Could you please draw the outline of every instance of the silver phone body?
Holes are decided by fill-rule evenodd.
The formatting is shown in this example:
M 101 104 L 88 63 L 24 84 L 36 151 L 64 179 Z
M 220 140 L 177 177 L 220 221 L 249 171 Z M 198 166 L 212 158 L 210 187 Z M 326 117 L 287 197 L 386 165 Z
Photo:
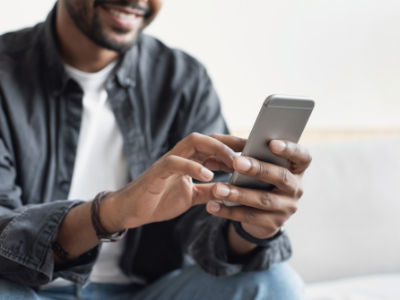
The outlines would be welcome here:
M 288 166 L 288 160 L 275 156 L 269 149 L 269 142 L 272 140 L 285 140 L 297 143 L 299 140 L 313 110 L 315 103 L 312 99 L 304 97 L 280 95 L 270 95 L 264 102 L 242 153 L 242 155 L 254 158 L 261 161 L 284 167 Z M 272 190 L 274 186 L 258 179 L 249 177 L 241 174 L 235 171 L 232 176 L 229 183 L 236 186 L 241 187 L 264 190 Z M 224 204 L 228 206 L 239 206 L 240 204 L 224 201 Z

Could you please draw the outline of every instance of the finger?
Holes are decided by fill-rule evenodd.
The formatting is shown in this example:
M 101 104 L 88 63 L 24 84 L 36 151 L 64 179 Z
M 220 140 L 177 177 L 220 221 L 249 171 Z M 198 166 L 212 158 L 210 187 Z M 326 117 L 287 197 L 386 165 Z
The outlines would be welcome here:
M 259 227 L 273 231 L 281 227 L 284 223 L 286 219 L 282 216 L 278 214 L 264 211 L 249 207 L 244 206 L 238 207 L 229 207 L 214 201 L 210 201 L 206 207 L 207 211 L 211 214 L 219 217 L 236 221 L 241 222 Z
M 293 194 L 297 191 L 299 184 L 299 179 L 294 175 L 286 168 L 263 162 L 252 158 L 241 156 L 234 160 L 234 169 L 240 173 L 247 176 L 252 177 L 271 184 L 276 186 L 279 190 Z
M 234 169 L 227 166 L 216 157 L 209 157 L 203 162 L 203 166 L 212 171 L 221 171 L 229 173 L 233 173 Z
M 207 182 L 213 179 L 214 174 L 209 170 L 200 164 L 195 162 L 181 157 L 170 155 L 163 158 L 156 166 L 158 173 L 158 177 L 164 180 L 168 178 L 173 175 L 186 175 L 191 177 L 200 181 Z
M 242 152 L 245 145 L 247 140 L 237 137 L 228 135 L 220 134 L 212 134 L 208 136 L 221 142 L 227 146 L 232 150 L 235 152 Z M 203 163 L 203 166 L 205 160 L 210 158 L 214 158 L 220 162 L 222 161 L 217 157 L 216 156 L 210 157 L 207 153 L 203 153 L 197 152 L 193 160 L 200 162 L 198 163 Z M 232 169 L 231 174 L 233 171 L 232 167 L 228 169 Z M 235 157 L 239 156 L 235 154 Z M 230 171 L 225 171 L 228 172 Z
M 209 136 L 220 141 L 232 149 L 233 151 L 238 152 L 242 152 L 247 141 L 247 139 L 245 139 L 238 137 L 230 135 L 220 134 L 212 134 Z
M 288 141 L 275 140 L 270 142 L 269 146 L 271 151 L 276 155 L 283 158 L 287 158 L 290 162 L 288 168 L 296 174 L 304 172 L 309 166 L 312 160 L 312 158 L 307 148 L 299 144 Z
M 212 187 L 213 199 L 229 201 L 262 210 L 282 213 L 290 215 L 294 214 L 297 210 L 297 202 L 285 195 L 278 194 L 268 191 L 259 190 L 242 188 L 227 184 L 223 183 L 217 183 Z
M 208 203 L 212 198 L 213 200 L 213 193 L 212 191 L 215 184 L 216 183 L 209 183 L 207 184 L 194 184 L 193 188 L 192 205 L 197 205 L 204 204 Z
M 193 133 L 178 143 L 170 152 L 170 154 L 190 159 L 196 159 L 198 163 L 202 163 L 205 159 L 211 156 L 217 157 L 230 168 L 232 168 L 233 159 L 238 156 L 232 149 L 220 141 L 214 138 L 197 133 Z

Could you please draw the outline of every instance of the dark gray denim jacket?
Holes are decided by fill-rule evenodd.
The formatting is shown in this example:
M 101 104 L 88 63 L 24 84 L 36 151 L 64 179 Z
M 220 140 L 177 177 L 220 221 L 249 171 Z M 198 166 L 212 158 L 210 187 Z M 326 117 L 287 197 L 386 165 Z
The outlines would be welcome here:
M 79 284 L 85 284 L 98 253 L 99 247 L 94 248 L 74 263 L 58 268 L 54 267 L 52 245 L 61 222 L 70 209 L 83 201 L 66 201 L 71 182 L 82 113 L 82 88 L 67 76 L 57 50 L 54 31 L 55 11 L 53 10 L 46 21 L 34 27 L 0 36 L 0 277 L 31 286 L 39 286 L 61 276 Z M 135 45 L 124 55 L 116 72 L 107 85 L 109 98 L 124 140 L 124 144 L 129 163 L 130 177 L 132 181 L 183 138 L 192 132 L 207 134 L 217 132 L 228 133 L 227 128 L 221 114 L 219 101 L 204 67 L 194 59 L 183 52 L 168 48 L 158 40 L 142 34 Z M 142 278 L 145 284 L 152 282 L 168 272 L 183 266 L 185 255 L 191 256 L 200 268 L 213 276 L 227 276 L 243 271 L 264 270 L 290 257 L 291 249 L 287 236 L 283 235 L 266 248 L 258 248 L 250 254 L 240 259 L 230 259 L 225 237 L 228 221 L 208 214 L 203 206 L 197 206 L 176 219 L 165 222 L 151 224 L 129 231 L 120 265 L 127 275 Z M 218 174 L 215 180 L 226 181 L 230 177 L 226 174 Z

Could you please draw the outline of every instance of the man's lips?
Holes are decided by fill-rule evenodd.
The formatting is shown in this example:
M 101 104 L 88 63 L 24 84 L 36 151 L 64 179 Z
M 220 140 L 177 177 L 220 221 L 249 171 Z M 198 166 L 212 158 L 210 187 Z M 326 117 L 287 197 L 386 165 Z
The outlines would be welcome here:
M 94 7 L 101 6 L 106 9 L 114 9 L 119 11 L 124 14 L 129 15 L 136 14 L 134 15 L 140 16 L 144 18 L 148 18 L 151 14 L 151 10 L 147 7 L 140 5 L 136 2 L 134 3 L 130 3 L 126 1 L 112 0 L 96 0 L 94 3 Z
M 140 27 L 143 21 L 144 17 L 142 12 L 131 9 L 122 9 L 121 7 L 108 5 L 100 5 L 99 8 L 104 11 L 105 15 L 109 21 L 114 26 L 126 30 L 131 30 Z
M 133 15 L 139 17 L 145 17 L 145 13 L 142 11 L 137 9 L 133 9 L 128 7 L 124 7 L 119 5 L 115 5 L 105 4 L 106 5 L 102 5 L 102 7 L 111 12 L 113 12 L 117 14 L 118 15 L 119 13 L 122 17 L 126 16 L 131 16 Z

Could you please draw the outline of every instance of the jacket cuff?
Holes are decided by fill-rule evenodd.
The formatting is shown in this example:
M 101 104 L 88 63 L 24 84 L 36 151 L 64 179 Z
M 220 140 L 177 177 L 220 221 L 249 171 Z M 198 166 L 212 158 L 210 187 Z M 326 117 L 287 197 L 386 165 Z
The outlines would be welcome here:
M 88 281 L 92 268 L 97 259 L 101 248 L 101 244 L 100 244 L 89 251 L 88 251 L 72 262 L 63 264 L 54 268 L 53 280 L 60 277 L 64 279 L 68 280 L 82 286 Z
M 56 201 L 54 202 L 37 205 L 29 205 L 19 208 L 18 213 L 4 229 L 0 236 L 0 261 L 2 268 L 3 277 L 24 285 L 37 286 L 45 284 L 54 279 L 54 275 L 63 277 L 79 284 L 83 284 L 86 281 L 91 269 L 80 266 L 72 266 L 71 269 L 58 272 L 53 274 L 54 268 L 54 262 L 52 245 L 56 238 L 60 224 L 70 209 L 82 203 L 81 201 Z M 98 251 L 97 247 L 81 257 L 84 259 L 79 261 L 82 265 L 93 264 L 96 259 Z
M 267 247 L 258 247 L 253 251 L 239 259 L 236 257 L 233 261 L 227 242 L 227 229 L 230 221 L 212 216 L 204 226 L 199 234 L 188 247 L 188 252 L 196 262 L 199 267 L 212 276 L 230 276 L 241 272 L 260 271 L 267 270 L 276 264 L 288 260 L 291 256 L 292 251 L 289 240 L 285 233 L 274 241 Z

